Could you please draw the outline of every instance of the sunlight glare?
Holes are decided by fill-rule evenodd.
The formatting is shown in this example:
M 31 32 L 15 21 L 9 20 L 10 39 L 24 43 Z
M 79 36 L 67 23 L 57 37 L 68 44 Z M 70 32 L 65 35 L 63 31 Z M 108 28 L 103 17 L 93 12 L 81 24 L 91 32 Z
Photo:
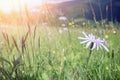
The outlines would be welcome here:
M 6 13 L 8 13 L 12 11 L 12 10 L 19 11 L 20 7 L 23 8 L 24 8 L 24 5 L 27 4 L 28 8 L 32 8 L 40 5 L 43 3 L 43 0 L 0 0 L 0 10 Z

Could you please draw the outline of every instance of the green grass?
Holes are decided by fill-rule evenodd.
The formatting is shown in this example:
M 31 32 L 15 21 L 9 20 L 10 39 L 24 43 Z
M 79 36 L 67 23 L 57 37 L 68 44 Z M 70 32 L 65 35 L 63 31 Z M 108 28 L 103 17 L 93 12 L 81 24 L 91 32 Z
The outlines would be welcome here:
M 120 42 L 119 30 L 118 29 L 116 34 L 112 34 L 113 29 L 108 29 L 98 28 L 102 26 L 97 24 L 97 28 L 93 28 L 95 24 L 90 23 L 92 24 L 87 24 L 84 28 L 79 25 L 76 27 L 69 27 L 69 31 L 65 31 L 60 27 L 47 27 L 39 24 L 36 27 L 32 26 L 29 29 L 28 26 L 20 27 L 14 27 L 10 29 L 9 28 L 5 29 L 5 33 L 7 33 L 9 40 L 9 45 L 7 39 L 6 41 L 1 32 L 0 36 L 0 42 L 1 40 L 0 48 L 0 80 L 119 80 L 120 78 L 120 61 L 119 56 L 120 58 L 120 46 L 119 42 Z M 85 45 L 80 44 L 80 39 L 79 41 L 78 37 L 83 36 L 80 31 L 84 31 L 88 33 L 92 33 L 102 38 L 106 35 L 108 35 L 108 39 L 107 40 L 109 44 L 109 48 L 110 50 L 111 51 L 107 52 L 104 50 L 94 50 L 90 59 L 88 67 L 86 67 L 86 61 L 89 54 L 89 49 L 85 49 Z M 60 34 L 59 31 L 60 29 L 64 31 Z M 14 37 L 15 43 L 13 40 L 12 35 Z M 18 50 L 15 44 L 16 43 L 18 47 Z M 25 37 L 27 41 L 24 41 Z M 27 37 L 27 33 L 28 31 L 28 35 Z M 24 46 L 25 43 L 25 48 Z M 23 42 L 22 41 L 23 38 Z

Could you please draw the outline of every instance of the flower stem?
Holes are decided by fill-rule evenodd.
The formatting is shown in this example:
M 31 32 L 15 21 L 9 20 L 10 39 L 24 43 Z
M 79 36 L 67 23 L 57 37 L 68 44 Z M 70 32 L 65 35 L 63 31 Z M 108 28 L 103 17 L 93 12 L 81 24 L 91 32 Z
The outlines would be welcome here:
M 89 62 L 92 52 L 92 50 L 94 43 L 92 41 L 90 48 L 89 57 L 88 55 L 87 61 L 87 65 L 85 66 L 88 66 Z
M 92 41 L 90 48 L 89 57 L 88 55 L 86 66 L 86 76 L 88 80 L 89 78 L 89 71 L 88 67 L 89 61 L 92 53 L 92 49 L 94 44 Z
M 92 52 L 92 50 L 90 50 L 89 55 L 87 59 L 87 64 L 88 66 L 89 62 Z

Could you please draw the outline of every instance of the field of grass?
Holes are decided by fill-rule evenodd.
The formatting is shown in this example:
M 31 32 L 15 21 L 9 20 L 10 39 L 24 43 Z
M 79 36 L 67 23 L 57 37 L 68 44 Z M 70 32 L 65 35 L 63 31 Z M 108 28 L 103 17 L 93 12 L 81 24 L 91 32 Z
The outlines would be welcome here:
M 120 43 L 119 45 L 120 39 L 120 33 L 119 29 L 115 28 L 116 26 L 120 26 L 118 25 L 113 25 L 114 27 L 112 27 L 108 28 L 111 24 L 106 28 L 101 28 L 107 24 L 99 25 L 94 24 L 96 23 L 92 23 L 84 26 L 78 25 L 75 27 L 67 26 L 67 28 L 59 27 L 52 27 L 46 24 L 41 25 L 41 24 L 30 26 L 9 27 L 8 25 L 8 28 L 1 27 L 0 42 L 0 80 L 119 80 L 120 78 Z M 94 49 L 91 56 L 89 60 L 89 64 L 87 66 L 86 64 L 90 49 L 89 48 L 85 48 L 85 44 L 80 44 L 81 41 L 77 38 L 82 36 L 84 35 L 80 32 L 84 32 L 83 31 L 87 33 L 91 33 L 101 38 L 106 38 L 108 45 L 109 52 L 105 51 L 104 49 L 100 49 L 98 50 Z

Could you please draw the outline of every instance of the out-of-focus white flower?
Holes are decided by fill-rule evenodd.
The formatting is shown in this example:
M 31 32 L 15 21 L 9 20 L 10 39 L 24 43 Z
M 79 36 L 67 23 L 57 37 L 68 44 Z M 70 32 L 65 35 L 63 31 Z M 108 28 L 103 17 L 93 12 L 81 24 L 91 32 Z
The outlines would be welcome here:
M 62 16 L 58 18 L 60 19 L 58 20 L 63 20 L 64 21 L 68 19 L 64 16 Z
M 97 22 L 95 23 L 98 25 L 101 23 Z
M 2 41 L 0 43 L 2 45 L 6 44 Z
M 87 24 L 84 22 L 83 21 L 82 26 L 85 26 Z
M 109 51 L 108 48 L 106 47 L 106 43 L 107 43 L 105 39 L 100 39 L 100 38 L 98 38 L 92 34 L 88 34 L 88 35 L 85 32 L 82 32 L 83 33 L 84 37 L 78 37 L 78 39 L 80 39 L 81 40 L 81 44 L 83 44 L 86 43 L 86 48 L 87 48 L 92 45 L 92 47 L 90 48 L 92 50 L 94 49 L 97 48 L 97 51 L 100 47 L 101 49 L 104 48 L 106 51 Z M 93 44 L 93 45 L 92 44 Z
M 67 25 L 63 24 L 60 26 L 64 27 Z
M 64 32 L 60 29 L 59 28 L 59 33 L 62 34 Z
M 63 28 L 64 31 L 68 31 L 68 28 L 64 27 L 66 28 Z

